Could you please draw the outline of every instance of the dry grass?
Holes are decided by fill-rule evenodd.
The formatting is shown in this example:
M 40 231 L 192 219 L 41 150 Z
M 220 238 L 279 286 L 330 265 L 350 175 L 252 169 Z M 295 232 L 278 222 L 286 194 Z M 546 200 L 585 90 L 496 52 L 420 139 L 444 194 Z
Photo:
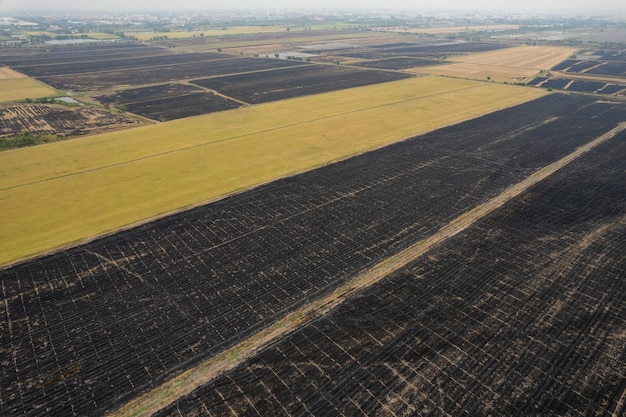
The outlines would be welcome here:
M 561 62 L 576 52 L 575 48 L 548 46 L 522 46 L 520 47 L 510 48 L 482 53 L 478 53 L 454 58 L 457 63 L 429 67 L 415 68 L 415 72 L 479 80 L 486 80 L 488 76 L 493 80 L 499 82 L 512 82 L 523 81 L 536 75 L 542 70 L 547 70 Z
M 540 90 L 434 77 L 425 77 L 266 104 L 75 140 L 4 152 L 0 157 L 0 264 L 67 245 L 160 215 L 215 199 L 228 194 L 373 149 L 411 136 L 517 104 L 545 94 Z

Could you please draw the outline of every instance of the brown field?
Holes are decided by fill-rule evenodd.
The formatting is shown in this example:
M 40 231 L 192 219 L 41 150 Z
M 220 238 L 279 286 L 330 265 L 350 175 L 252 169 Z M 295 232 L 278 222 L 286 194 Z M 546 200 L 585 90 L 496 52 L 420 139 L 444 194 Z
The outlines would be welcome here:
M 529 78 L 533 77 L 542 70 L 548 70 L 576 52 L 575 48 L 552 46 L 522 46 L 520 47 L 503 49 L 489 52 L 472 54 L 456 58 L 453 64 L 413 69 L 416 72 L 470 79 L 481 80 L 490 79 L 497 82 L 512 82 L 525 81 Z

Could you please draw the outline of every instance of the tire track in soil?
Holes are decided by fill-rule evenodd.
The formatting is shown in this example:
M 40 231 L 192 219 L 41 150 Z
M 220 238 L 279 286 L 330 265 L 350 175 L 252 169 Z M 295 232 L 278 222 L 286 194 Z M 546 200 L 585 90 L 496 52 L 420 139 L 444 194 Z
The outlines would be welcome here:
M 436 233 L 414 244 L 400 252 L 382 261 L 329 294 L 304 306 L 238 344 L 222 352 L 126 404 L 109 415 L 110 417 L 133 416 L 149 416 L 174 402 L 227 371 L 231 370 L 273 343 L 304 326 L 313 320 L 326 314 L 356 293 L 375 284 L 396 271 L 404 267 L 448 239 L 466 230 L 479 220 L 485 217 L 538 183 L 544 180 L 597 146 L 607 141 L 626 129 L 626 122 L 622 122 L 617 127 L 594 139 L 561 159 L 538 170 L 522 181 L 510 187 L 492 199 L 459 216 L 444 226 Z M 623 394 L 617 407 L 622 408 L 625 394 Z

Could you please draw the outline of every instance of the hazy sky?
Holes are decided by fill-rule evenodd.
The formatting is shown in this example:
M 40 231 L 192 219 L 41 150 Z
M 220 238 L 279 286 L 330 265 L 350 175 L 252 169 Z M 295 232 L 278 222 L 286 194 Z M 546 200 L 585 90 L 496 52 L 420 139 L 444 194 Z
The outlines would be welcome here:
M 29 10 L 72 9 L 76 10 L 105 9 L 113 10 L 166 9 L 180 8 L 189 9 L 248 8 L 294 8 L 311 7 L 358 8 L 386 8 L 463 9 L 512 10 L 528 9 L 539 10 L 572 9 L 594 10 L 626 8 L 626 0 L 514 0 L 415 0 L 261 0 L 228 0 L 224 1 L 208 0 L 68 0 L 0 0 L 0 11 L 14 9 Z

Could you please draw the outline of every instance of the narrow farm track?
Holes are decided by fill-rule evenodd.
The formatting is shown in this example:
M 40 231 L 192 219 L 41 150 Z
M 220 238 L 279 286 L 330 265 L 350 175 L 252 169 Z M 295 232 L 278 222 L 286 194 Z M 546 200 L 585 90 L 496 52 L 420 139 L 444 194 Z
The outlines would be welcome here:
M 475 222 L 494 212 L 505 204 L 601 144 L 609 140 L 626 129 L 625 122 L 577 149 L 561 159 L 542 168 L 520 182 L 508 188 L 492 199 L 457 217 L 434 234 L 410 246 L 397 254 L 382 261 L 366 272 L 357 276 L 331 293 L 291 313 L 282 319 L 238 344 L 189 370 L 124 406 L 110 416 L 149 416 L 184 396 L 228 370 L 232 369 L 264 348 L 332 310 L 354 294 L 377 283 L 392 273 L 404 267 L 438 245 L 472 226 Z M 616 406 L 619 410 L 623 405 L 623 397 Z

